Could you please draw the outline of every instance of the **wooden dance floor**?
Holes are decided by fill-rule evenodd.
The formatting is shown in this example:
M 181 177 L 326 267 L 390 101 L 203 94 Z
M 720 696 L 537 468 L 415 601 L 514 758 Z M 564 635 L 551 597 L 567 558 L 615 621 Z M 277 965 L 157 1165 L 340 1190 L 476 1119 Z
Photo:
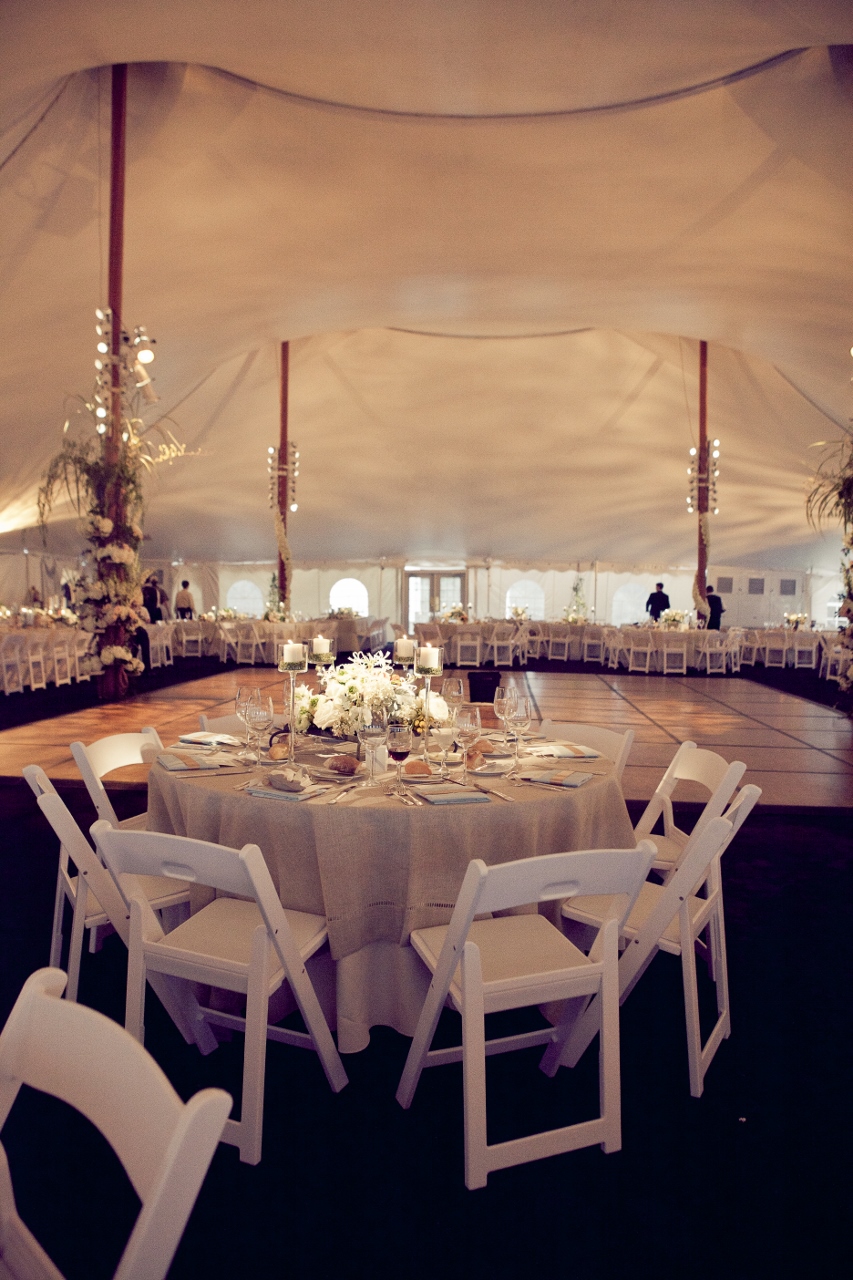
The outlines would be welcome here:
M 797 808 L 853 807 L 853 722 L 837 711 L 744 679 L 704 677 L 648 677 L 640 675 L 531 673 L 505 672 L 503 678 L 531 696 L 540 717 L 635 730 L 635 743 L 623 784 L 627 800 L 647 800 L 680 742 L 690 739 L 730 760 L 739 759 L 747 764 L 746 780 L 763 787 L 763 805 Z M 282 678 L 271 667 L 242 667 L 127 699 L 124 703 L 88 708 L 0 732 L 0 783 L 8 785 L 28 763 L 39 763 L 56 782 L 80 781 L 68 745 L 78 739 L 87 743 L 107 735 L 153 725 L 168 744 L 185 731 L 198 728 L 198 713 L 230 714 L 237 686 L 249 683 L 270 691 L 281 706 Z M 107 781 L 120 788 L 141 789 L 146 778 L 144 766 L 117 771 Z

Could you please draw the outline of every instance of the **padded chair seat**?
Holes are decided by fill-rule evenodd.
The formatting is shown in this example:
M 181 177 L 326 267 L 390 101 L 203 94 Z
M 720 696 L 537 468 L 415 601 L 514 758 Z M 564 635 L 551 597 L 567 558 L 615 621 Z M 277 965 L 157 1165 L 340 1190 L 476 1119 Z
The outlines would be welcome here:
M 642 886 L 637 899 L 622 930 L 622 937 L 631 942 L 643 928 L 665 892 L 665 886 L 646 881 Z M 612 910 L 613 899 L 608 896 L 589 897 L 569 899 L 565 904 L 563 913 L 579 923 L 597 926 Z M 676 915 L 660 936 L 658 944 L 661 950 L 674 955 L 680 955 L 680 929 L 678 916 Z M 708 904 L 707 899 L 691 896 L 689 900 L 690 916 L 695 925 Z
M 163 941 L 153 944 L 160 955 L 189 953 L 204 958 L 206 966 L 232 976 L 249 969 L 253 936 L 256 929 L 264 923 L 256 902 L 220 896 L 169 932 Z M 288 910 L 286 914 L 296 945 L 304 959 L 321 947 L 326 937 L 326 923 L 323 916 Z M 272 988 L 277 987 L 283 979 L 283 969 L 278 963 L 270 973 Z
M 138 830 L 142 831 L 147 830 L 147 810 L 142 813 L 123 820 L 118 824 L 121 829 L 128 830 Z
M 657 833 L 647 837 L 655 845 L 657 852 L 653 866 L 657 867 L 661 864 L 671 867 L 677 863 L 687 842 L 686 838 L 682 839 L 675 836 L 666 837 Z
M 472 922 L 467 938 L 480 948 L 484 986 L 503 984 L 506 990 L 515 992 L 524 987 L 527 978 L 537 977 L 537 988 L 542 986 L 541 975 L 571 967 L 580 968 L 591 964 L 587 956 L 557 930 L 543 915 L 531 914 L 508 916 Z M 411 935 L 412 946 L 434 973 L 449 926 L 435 926 L 430 928 L 414 931 Z M 449 990 L 455 1003 L 461 1004 L 460 970 L 458 966 Z

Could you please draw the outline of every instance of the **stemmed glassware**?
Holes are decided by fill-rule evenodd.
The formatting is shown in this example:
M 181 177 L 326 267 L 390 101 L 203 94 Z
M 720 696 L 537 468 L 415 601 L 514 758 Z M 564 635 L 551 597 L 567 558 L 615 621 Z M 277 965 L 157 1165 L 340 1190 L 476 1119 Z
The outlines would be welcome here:
M 272 698 L 263 694 L 256 688 L 246 708 L 247 725 L 255 735 L 256 743 L 256 753 L 255 764 L 259 765 L 261 761 L 261 737 L 264 732 L 268 732 L 274 722 L 274 707 Z
M 440 775 L 442 779 L 448 777 L 447 762 L 447 754 L 454 741 L 455 731 L 452 724 L 442 724 L 430 729 L 430 737 L 433 742 L 442 752 Z
M 454 677 L 444 679 L 442 685 L 441 694 L 451 711 L 451 724 L 455 724 L 455 716 L 456 710 L 463 702 L 463 683 L 461 678 Z
M 513 686 L 499 686 L 495 691 L 493 704 L 496 717 L 503 725 L 505 741 L 508 742 L 507 719 L 510 712 L 517 705 L 518 699 L 517 689 Z
M 396 783 L 392 792 L 397 795 L 404 794 L 402 783 L 402 764 L 410 753 L 413 745 L 412 729 L 410 725 L 402 724 L 391 724 L 388 729 L 388 749 L 389 755 L 396 765 L 397 769 Z
M 278 645 L 278 670 L 289 675 L 289 725 L 288 759 L 291 766 L 295 765 L 295 744 L 296 740 L 295 723 L 295 674 L 307 672 L 308 662 L 308 646 L 298 642 L 286 642 Z
M 365 747 L 369 761 L 369 778 L 361 784 L 362 788 L 375 785 L 375 755 L 378 747 L 386 743 L 388 736 L 388 712 L 384 707 L 372 708 L 364 706 L 361 712 L 357 735 L 359 740 Z
M 464 705 L 457 708 L 456 715 L 455 737 L 463 749 L 463 766 L 462 785 L 466 785 L 468 778 L 468 750 L 481 735 L 481 720 L 479 707 L 468 705 Z
M 252 760 L 252 753 L 250 747 L 250 734 L 247 716 L 247 709 L 252 697 L 252 689 L 248 686 L 240 686 L 237 690 L 235 697 L 235 714 L 245 727 L 246 737 L 244 748 L 237 757 L 242 760 Z
M 532 711 L 529 697 L 517 697 L 515 706 L 506 712 L 506 723 L 514 731 L 515 745 L 515 755 L 513 768 L 517 769 L 519 765 L 519 746 L 521 734 L 529 728 L 531 723 Z

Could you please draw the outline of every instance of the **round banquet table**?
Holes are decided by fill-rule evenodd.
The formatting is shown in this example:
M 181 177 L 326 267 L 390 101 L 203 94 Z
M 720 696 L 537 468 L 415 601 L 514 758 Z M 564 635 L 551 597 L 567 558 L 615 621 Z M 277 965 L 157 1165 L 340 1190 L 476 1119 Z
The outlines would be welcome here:
M 502 786 L 514 803 L 492 797 L 486 803 L 409 807 L 374 790 L 330 806 L 328 793 L 311 802 L 254 797 L 236 788 L 246 780 L 243 776 L 168 772 L 155 763 L 149 774 L 148 829 L 208 840 L 236 848 L 252 842 L 261 848 L 284 907 L 326 915 L 330 950 L 308 967 L 331 1025 L 336 1025 L 340 1052 L 355 1052 L 367 1047 L 371 1025 L 388 1025 L 411 1037 L 430 979 L 408 940 L 411 930 L 448 922 L 470 859 L 479 858 L 492 865 L 539 854 L 594 848 L 625 848 L 634 846 L 632 827 L 619 784 L 611 772 L 595 774 L 577 790 Z

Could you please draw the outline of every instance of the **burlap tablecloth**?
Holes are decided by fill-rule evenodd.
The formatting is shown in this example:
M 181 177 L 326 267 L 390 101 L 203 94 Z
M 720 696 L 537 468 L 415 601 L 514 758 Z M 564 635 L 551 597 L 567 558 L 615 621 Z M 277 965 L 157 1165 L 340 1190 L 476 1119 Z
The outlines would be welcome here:
M 620 788 L 613 775 L 595 776 L 578 790 L 549 792 L 535 787 L 512 789 L 515 804 L 492 798 L 484 804 L 410 808 L 371 793 L 353 803 L 296 802 L 252 797 L 235 789 L 244 778 L 170 774 L 155 764 L 149 775 L 148 828 L 217 842 L 233 848 L 255 842 L 262 849 L 284 906 L 324 914 L 328 921 L 331 956 L 336 964 L 337 1026 L 341 1051 L 353 1052 L 367 1045 L 370 1025 L 388 1024 L 411 1036 L 429 978 L 412 949 L 406 945 L 412 929 L 448 922 L 469 861 L 477 857 L 493 865 L 522 857 L 586 848 L 631 847 L 635 840 Z

